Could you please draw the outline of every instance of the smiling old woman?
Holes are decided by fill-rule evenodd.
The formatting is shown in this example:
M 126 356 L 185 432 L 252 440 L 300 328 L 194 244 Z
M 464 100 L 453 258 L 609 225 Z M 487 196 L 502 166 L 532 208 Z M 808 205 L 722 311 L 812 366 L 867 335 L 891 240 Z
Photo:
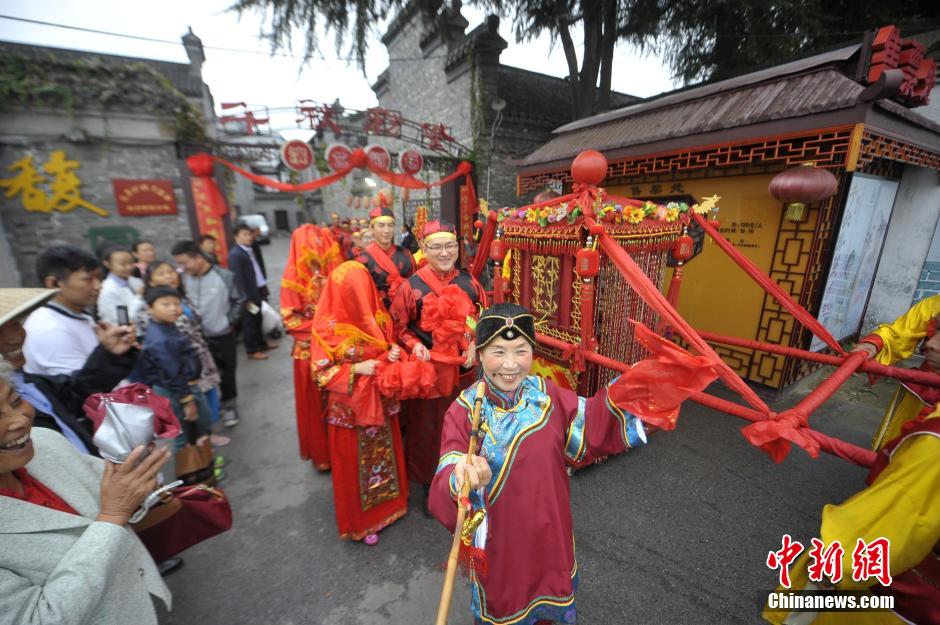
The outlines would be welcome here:
M 150 594 L 159 597 L 169 607 L 170 595 L 150 555 L 128 525 L 128 518 L 155 487 L 157 472 L 169 455 L 162 449 L 137 462 L 145 449 L 139 446 L 121 466 L 78 452 L 63 436 L 51 430 L 33 427 L 34 408 L 15 391 L 11 382 L 12 365 L 0 359 L 0 610 L 4 623 L 29 624 L 49 623 L 126 625 L 158 623 Z

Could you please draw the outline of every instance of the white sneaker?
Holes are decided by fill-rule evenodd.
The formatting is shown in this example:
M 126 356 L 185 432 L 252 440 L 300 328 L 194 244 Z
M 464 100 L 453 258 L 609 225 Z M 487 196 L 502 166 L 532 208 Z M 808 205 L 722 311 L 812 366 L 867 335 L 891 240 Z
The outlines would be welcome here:
M 230 408 L 224 410 L 221 420 L 222 424 L 227 427 L 232 427 L 236 426 L 239 422 L 238 414 L 234 408 Z

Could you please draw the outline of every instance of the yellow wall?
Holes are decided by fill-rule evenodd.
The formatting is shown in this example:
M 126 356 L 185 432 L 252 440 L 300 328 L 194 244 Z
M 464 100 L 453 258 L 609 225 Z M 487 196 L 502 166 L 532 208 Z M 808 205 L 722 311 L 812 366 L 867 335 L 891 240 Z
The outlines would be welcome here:
M 756 337 L 764 300 L 764 291 L 714 244 L 706 240 L 702 252 L 687 265 L 684 271 L 678 309 L 681 315 L 696 329 L 751 339 Z M 680 181 L 684 191 L 698 199 L 716 194 L 720 196 L 719 207 L 720 232 L 759 267 L 769 274 L 783 205 L 772 198 L 766 189 L 773 176 L 769 174 Z M 630 186 L 609 188 L 611 193 L 629 196 L 638 190 Z M 668 271 L 662 290 L 667 292 L 672 271 Z M 644 194 L 651 189 L 649 184 L 640 185 Z

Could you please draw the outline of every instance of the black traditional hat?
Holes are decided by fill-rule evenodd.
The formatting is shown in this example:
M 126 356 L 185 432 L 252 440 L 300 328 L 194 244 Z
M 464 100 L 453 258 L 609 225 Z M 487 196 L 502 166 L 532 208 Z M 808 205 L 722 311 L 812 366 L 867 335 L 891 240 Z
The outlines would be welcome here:
M 522 337 L 534 347 L 536 343 L 535 336 L 535 323 L 534 316 L 524 307 L 511 303 L 499 303 L 492 306 L 483 311 L 476 325 L 476 336 L 475 345 L 478 350 L 486 346 L 496 337 L 512 340 Z

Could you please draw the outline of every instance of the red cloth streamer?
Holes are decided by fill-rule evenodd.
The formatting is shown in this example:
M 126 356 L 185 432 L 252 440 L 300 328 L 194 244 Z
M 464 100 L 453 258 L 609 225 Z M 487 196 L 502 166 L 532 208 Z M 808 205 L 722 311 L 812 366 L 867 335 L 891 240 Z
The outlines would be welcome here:
M 608 390 L 608 399 L 615 405 L 639 417 L 645 422 L 667 430 L 674 430 L 681 405 L 694 392 L 702 390 L 717 378 L 714 363 L 704 356 L 694 356 L 677 345 L 658 336 L 642 323 L 632 321 L 635 339 L 650 352 L 650 356 L 634 365 L 614 382 Z
M 728 241 L 699 214 L 692 212 L 693 218 L 726 254 L 737 264 L 756 282 L 769 293 L 801 324 L 812 332 L 840 355 L 846 354 L 838 342 L 818 320 L 813 317 L 797 302 L 773 280 Z
M 224 159 L 204 153 L 199 153 L 187 159 L 187 163 L 194 175 L 201 177 L 211 177 L 211 166 L 206 169 L 206 163 L 217 162 L 258 184 L 284 192 L 303 192 L 312 191 L 334 183 L 344 178 L 355 166 L 335 172 L 327 176 L 302 184 L 291 184 L 255 174 Z M 391 185 L 411 189 L 428 189 L 446 184 L 463 176 L 472 190 L 472 165 L 466 161 L 461 161 L 453 173 L 435 182 L 425 183 L 407 174 L 394 173 L 376 166 L 367 160 L 364 165 L 374 174 Z
M 562 359 L 569 362 L 571 370 L 577 373 L 582 373 L 585 369 L 585 365 L 584 350 L 580 344 L 572 344 L 569 348 L 565 349 L 562 354 Z
M 860 352 L 852 352 L 834 373 L 819 385 L 794 407 L 765 421 L 754 423 L 742 429 L 742 433 L 748 441 L 766 451 L 775 462 L 780 463 L 788 455 L 791 441 L 798 444 L 814 458 L 818 456 L 819 444 L 800 429 L 808 427 L 808 417 L 836 392 L 839 388 L 867 360 L 867 354 Z
M 211 214 L 216 217 L 224 217 L 228 212 L 227 204 L 221 191 L 218 187 L 213 176 L 213 164 L 212 157 L 204 153 L 200 153 L 186 158 L 187 165 L 195 178 L 203 179 L 204 183 L 204 188 L 208 195 L 206 199 L 210 209 Z
M 495 211 L 490 211 L 488 214 L 471 268 L 470 272 L 475 278 L 479 278 L 483 271 L 488 260 L 490 260 L 489 253 L 490 247 L 496 232 L 498 220 L 497 215 Z
M 215 156 L 209 156 L 213 161 L 227 167 L 246 178 L 257 184 L 278 190 L 284 192 L 301 192 L 312 191 L 334 183 L 344 178 L 353 168 L 350 168 L 336 172 L 330 175 L 302 184 L 294 184 L 286 183 L 270 178 L 258 175 L 225 160 Z
M 738 392 L 745 401 L 765 415 L 769 416 L 773 413 L 769 408 L 740 377 L 718 355 L 678 313 L 624 249 L 620 247 L 608 233 L 604 232 L 600 236 L 601 246 L 635 292 L 692 346 L 700 354 L 708 358 L 715 365 L 717 374 L 729 387 Z M 593 220 L 586 219 L 588 226 L 593 225 Z
M 755 422 L 741 429 L 742 434 L 751 444 L 761 448 L 778 464 L 784 460 L 789 453 L 791 441 L 801 447 L 813 458 L 817 458 L 820 447 L 819 443 L 808 434 L 809 427 L 807 415 L 795 409 L 790 409 L 762 421 Z
M 803 432 L 819 444 L 821 450 L 865 468 L 872 466 L 877 454 L 873 451 L 829 436 L 806 427 Z M 768 419 L 767 415 L 755 410 L 703 392 L 698 391 L 690 394 L 689 399 L 704 406 L 753 422 L 760 422 Z M 586 352 L 585 360 L 625 374 L 631 366 L 593 352 Z M 570 349 L 571 344 L 537 332 L 536 338 L 539 343 L 560 350 Z

